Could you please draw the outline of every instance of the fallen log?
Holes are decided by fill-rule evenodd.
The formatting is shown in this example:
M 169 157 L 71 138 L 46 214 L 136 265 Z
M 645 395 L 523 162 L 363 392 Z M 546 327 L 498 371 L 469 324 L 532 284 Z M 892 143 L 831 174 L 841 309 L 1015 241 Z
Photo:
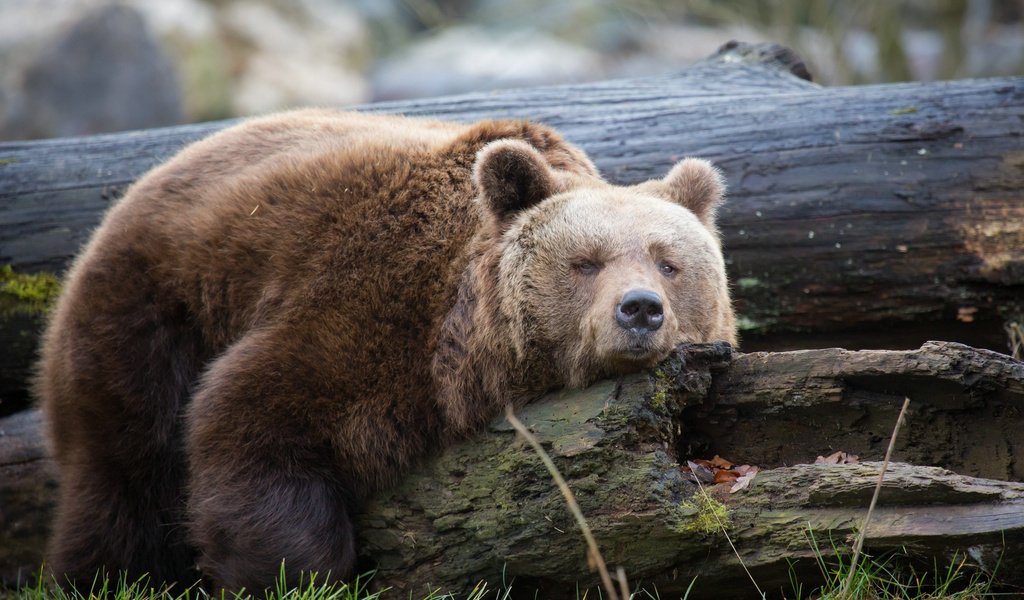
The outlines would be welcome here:
M 825 88 L 810 83 L 799 59 L 777 47 L 730 43 L 705 62 L 670 76 L 383 103 L 357 109 L 468 121 L 489 118 L 527 118 L 553 125 L 589 153 L 608 179 L 624 184 L 661 176 L 682 155 L 700 155 L 716 161 L 729 177 L 730 197 L 719 218 L 746 350 L 839 346 L 854 348 L 913 348 L 928 339 L 944 339 L 1005 350 L 1004 322 L 1019 320 L 1024 310 L 1024 156 L 1019 148 L 1024 131 L 1024 78 Z M 135 178 L 188 143 L 233 123 L 225 121 L 86 138 L 0 143 L 0 261 L 24 272 L 62 272 L 107 208 Z M 30 355 L 1 355 L 10 375 L 0 381 L 0 400 L 22 392 Z M 0 335 L 2 341 L 34 335 L 39 319 Z
M 1024 491 L 1015 441 L 1024 425 L 1024 364 L 1004 355 L 950 343 L 930 343 L 915 351 L 845 351 L 836 349 L 731 355 L 727 345 L 685 347 L 653 371 L 602 382 L 584 390 L 554 393 L 518 413 L 555 460 L 575 494 L 609 564 L 623 566 L 633 582 L 656 587 L 664 598 L 679 595 L 697 578 L 691 597 L 756 597 L 711 513 L 723 516 L 741 557 L 766 592 L 785 586 L 792 567 L 810 586 L 818 576 L 815 551 L 828 560 L 848 544 L 862 521 L 878 474 L 878 462 L 843 465 L 804 465 L 839 448 L 872 462 L 880 459 L 904 395 L 911 397 L 911 409 L 877 508 L 865 545 L 870 554 L 906 549 L 919 558 L 944 564 L 955 555 L 989 571 L 1001 560 L 997 578 L 1006 583 L 1024 585 Z M 533 451 L 499 418 L 486 431 L 426 461 L 393 488 L 375 495 L 357 521 L 367 567 L 377 567 L 376 583 L 416 594 L 435 588 L 464 592 L 483 579 L 493 586 L 514 579 L 518 591 L 541 590 L 541 597 L 556 597 L 596 583 L 587 568 L 584 545 L 560 495 Z M 9 580 L 38 570 L 53 484 L 39 440 L 37 413 L 24 413 L 0 422 L 0 525 L 0 576 Z M 709 486 L 707 498 L 680 467 L 687 458 L 710 458 L 712 452 L 763 468 L 747 489 L 730 494 L 727 486 Z

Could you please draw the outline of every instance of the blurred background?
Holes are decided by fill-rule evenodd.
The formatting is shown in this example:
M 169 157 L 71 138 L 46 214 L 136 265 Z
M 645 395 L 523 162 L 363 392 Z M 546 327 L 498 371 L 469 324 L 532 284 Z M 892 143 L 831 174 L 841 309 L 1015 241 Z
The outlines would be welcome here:
M 25 139 L 88 134 L 228 118 L 308 105 L 335 106 L 472 91 L 669 73 L 698 61 L 729 40 L 781 42 L 799 52 L 820 84 L 840 85 L 1024 74 L 1024 0 L 207 0 L 0 0 L 0 139 Z

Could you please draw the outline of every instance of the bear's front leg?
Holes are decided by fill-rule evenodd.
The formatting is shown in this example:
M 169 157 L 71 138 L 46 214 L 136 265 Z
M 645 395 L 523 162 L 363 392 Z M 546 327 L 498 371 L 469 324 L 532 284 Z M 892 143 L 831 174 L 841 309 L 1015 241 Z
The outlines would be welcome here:
M 187 447 L 189 458 L 189 527 L 191 539 L 199 551 L 198 568 L 215 587 L 231 590 L 245 589 L 257 593 L 273 585 L 283 562 L 289 582 L 298 581 L 299 572 L 318 572 L 321 581 L 344 579 L 351 575 L 356 561 L 349 489 L 334 467 L 336 456 L 331 444 L 330 416 L 323 414 L 323 407 L 332 400 L 323 398 L 307 378 L 318 375 L 301 363 L 300 355 L 275 344 L 271 333 L 247 335 L 214 363 L 202 379 L 189 409 Z

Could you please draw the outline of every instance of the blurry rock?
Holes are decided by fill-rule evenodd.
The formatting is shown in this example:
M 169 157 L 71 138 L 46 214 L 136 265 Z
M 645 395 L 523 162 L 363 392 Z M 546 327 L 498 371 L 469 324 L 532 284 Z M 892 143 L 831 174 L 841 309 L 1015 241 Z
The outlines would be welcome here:
M 379 62 L 373 77 L 373 95 L 375 100 L 425 96 L 433 96 L 479 90 L 584 81 L 600 78 L 604 73 L 600 56 L 595 52 L 534 30 L 493 31 L 471 26 L 456 26 L 442 31 L 424 40 L 410 44 L 403 52 Z
M 126 0 L 140 12 L 173 58 L 180 76 L 185 116 L 187 121 L 202 121 L 228 118 L 235 115 L 232 95 L 238 71 L 236 64 L 238 60 L 224 31 L 217 12 L 220 5 L 201 0 Z
M 0 139 L 76 134 L 168 124 L 181 121 L 203 121 L 309 105 L 345 106 L 368 100 L 369 88 L 365 72 L 370 60 L 370 37 L 364 18 L 347 2 L 340 0 L 118 0 L 114 6 L 110 0 L 0 0 Z M 28 89 L 46 96 L 42 101 L 26 95 Z M 68 116 L 70 122 L 54 125 Z
M 368 36 L 362 17 L 342 3 L 325 0 L 264 1 L 260 2 L 238 0 L 226 6 L 221 15 L 228 35 L 245 46 L 247 51 L 240 61 L 239 75 L 234 83 L 233 103 L 236 114 L 248 115 L 304 105 L 344 106 L 368 100 L 369 87 L 362 73 L 362 63 L 368 62 Z
M 170 125 L 182 122 L 181 98 L 174 66 L 152 35 L 138 12 L 124 5 L 107 5 L 85 13 L 78 21 L 42 45 L 20 73 L 20 85 L 5 91 L 7 113 L 0 135 L 6 138 L 23 138 L 68 136 Z M 17 77 L 9 77 L 6 82 L 17 81 Z
M 83 11 L 97 7 L 100 3 L 95 0 L 33 0 L 29 2 L 14 0 L 0 0 L 0 63 L 5 67 L 22 65 L 20 48 L 29 48 L 36 49 L 44 38 L 48 39 L 58 31 L 68 27 L 82 16 Z

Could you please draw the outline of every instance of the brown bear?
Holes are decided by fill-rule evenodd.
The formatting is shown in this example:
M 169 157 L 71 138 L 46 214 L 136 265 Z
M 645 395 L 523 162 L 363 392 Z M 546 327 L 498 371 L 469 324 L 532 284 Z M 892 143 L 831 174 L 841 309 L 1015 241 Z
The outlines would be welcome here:
M 58 577 L 88 584 L 100 568 L 158 582 L 191 582 L 201 576 L 217 588 L 261 590 L 273 581 L 284 559 L 289 576 L 311 569 L 339 580 L 352 575 L 356 557 L 351 516 L 367 493 L 388 484 L 417 458 L 480 427 L 508 403 L 521 404 L 559 386 L 582 386 L 598 378 L 654 365 L 680 342 L 735 341 L 734 321 L 714 214 L 724 191 L 719 173 L 705 161 L 684 159 L 662 179 L 622 188 L 604 182 L 586 155 L 545 126 L 519 121 L 488 121 L 470 125 L 308 109 L 244 122 L 193 145 L 134 184 L 109 213 L 74 265 L 45 336 L 37 385 L 59 474 L 60 496 L 48 563 Z

